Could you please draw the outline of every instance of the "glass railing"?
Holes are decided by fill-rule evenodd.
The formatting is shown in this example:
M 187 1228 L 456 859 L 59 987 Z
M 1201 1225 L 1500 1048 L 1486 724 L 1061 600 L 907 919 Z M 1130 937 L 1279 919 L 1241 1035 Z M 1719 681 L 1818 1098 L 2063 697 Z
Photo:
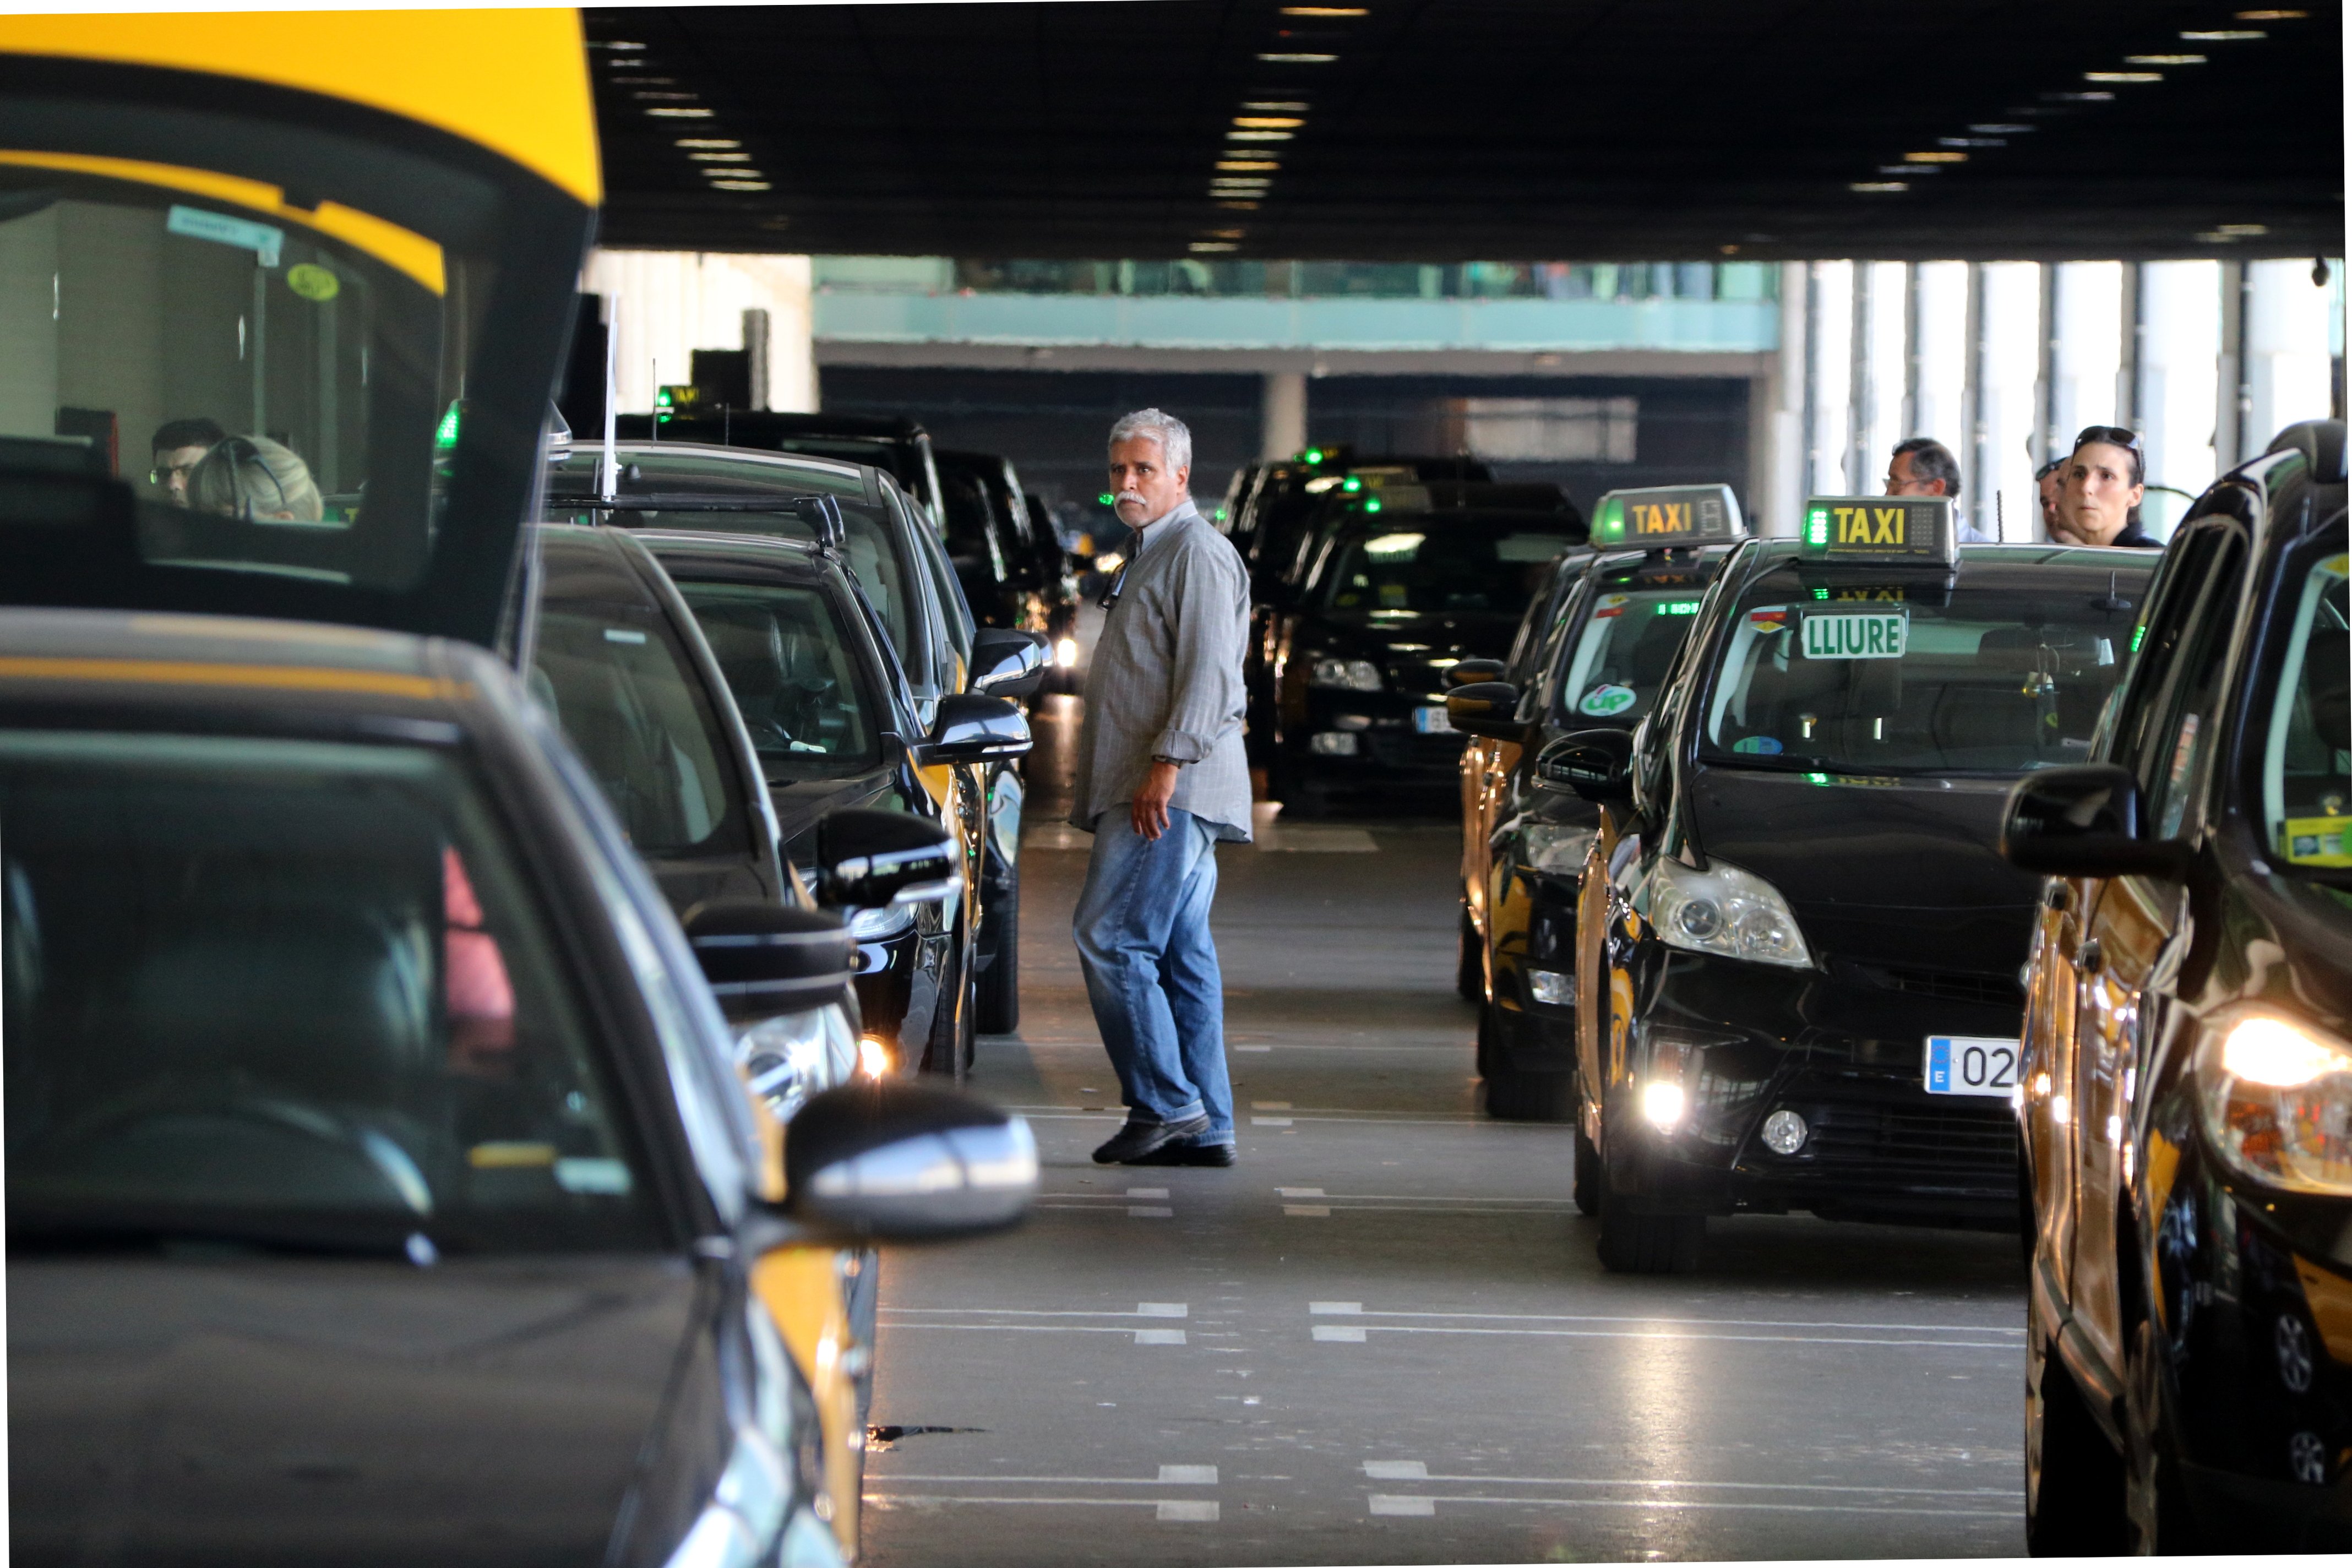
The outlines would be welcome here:
M 1778 298 L 1779 268 L 1770 263 L 1643 263 L 1472 262 L 1447 264 L 1274 261 L 1247 259 L 1101 260 L 959 259 L 835 256 L 815 258 L 814 281 L 819 289 L 881 293 L 1004 293 L 1137 297 L 1441 300 L 1514 299 L 1629 300 L 1664 299 L 1753 302 Z

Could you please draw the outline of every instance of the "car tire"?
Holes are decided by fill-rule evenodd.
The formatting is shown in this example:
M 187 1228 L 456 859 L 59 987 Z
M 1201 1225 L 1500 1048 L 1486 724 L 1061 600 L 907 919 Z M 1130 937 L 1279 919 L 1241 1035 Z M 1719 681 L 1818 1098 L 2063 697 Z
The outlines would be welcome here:
M 1604 1175 L 1598 1149 L 1586 1135 L 1580 1120 L 1573 1135 L 1573 1161 L 1572 1198 L 1579 1212 L 1589 1217 L 1600 1213 Z
M 2139 1555 L 2203 1554 L 2216 1550 L 2214 1544 L 2204 1540 L 2190 1512 L 2178 1466 L 2178 1428 L 2164 1385 L 2163 1357 L 2155 1323 L 2144 1317 L 2133 1332 L 2126 1352 L 2123 1464 L 2125 1468 L 2124 1537 L 2120 1551 Z
M 1610 1272 L 1632 1274 L 1691 1273 L 1697 1268 L 1706 1226 L 1705 1215 L 1649 1214 L 1633 1211 L 1631 1196 L 1606 1189 L 1605 1183 L 1598 1203 L 1601 1224 L 1597 1247 L 1601 1263 Z
M 975 1032 L 995 1035 L 1010 1034 L 1018 1028 L 1020 1017 L 1019 974 L 1019 933 L 1020 871 L 1016 865 L 1002 883 L 986 916 L 982 937 L 990 954 L 977 979 L 975 997 Z
M 2029 1309 L 2025 1426 L 2026 1549 L 2033 1556 L 2105 1556 L 2119 1554 L 2125 1547 L 2123 1463 L 2088 1411 L 2066 1367 L 2042 1336 L 2035 1314 Z
M 1492 1006 L 1481 1009 L 1481 1034 L 1487 1115 L 1500 1121 L 1559 1122 L 1570 1120 L 1576 1100 L 1573 1071 L 1542 1072 L 1521 1070 L 1511 1061 Z
M 1485 973 L 1483 941 L 1465 905 L 1461 910 L 1457 945 L 1456 993 L 1462 1000 L 1475 1004 L 1485 1002 Z
M 950 973 L 943 974 L 922 1062 L 924 1072 L 945 1076 L 959 1086 L 964 1081 L 971 1058 L 976 1006 L 971 975 L 962 932 L 960 929 L 950 945 Z

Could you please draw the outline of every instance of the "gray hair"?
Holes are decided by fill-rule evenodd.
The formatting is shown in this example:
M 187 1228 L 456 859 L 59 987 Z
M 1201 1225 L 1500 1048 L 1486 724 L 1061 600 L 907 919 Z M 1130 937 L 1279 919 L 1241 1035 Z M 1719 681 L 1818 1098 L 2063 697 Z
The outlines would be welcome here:
M 189 481 L 190 505 L 195 510 L 244 518 L 316 522 L 323 518 L 322 496 L 305 460 L 281 443 L 261 437 L 231 436 L 221 439 L 191 472 Z
M 1129 413 L 1113 424 L 1108 439 L 1111 446 L 1139 437 L 1155 440 L 1161 446 L 1166 462 L 1171 468 L 1189 468 L 1192 458 L 1192 438 L 1188 427 L 1177 417 L 1154 407 Z
M 1911 460 L 1911 470 L 1916 479 L 1923 481 L 1944 480 L 1946 497 L 1958 499 L 1961 489 L 1961 472 L 1957 459 L 1948 447 L 1933 438 L 1915 437 L 1895 445 L 1890 458 L 1908 455 Z

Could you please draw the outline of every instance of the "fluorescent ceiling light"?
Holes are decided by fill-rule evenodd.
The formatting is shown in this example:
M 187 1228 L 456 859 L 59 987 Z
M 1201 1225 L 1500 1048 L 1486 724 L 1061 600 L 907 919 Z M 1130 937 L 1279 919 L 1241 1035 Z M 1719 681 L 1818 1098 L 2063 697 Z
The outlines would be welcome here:
M 2032 132 L 2038 128 L 2029 124 L 2020 123 L 1983 123 L 1971 125 L 1967 128 L 1973 132 L 1990 134 L 2012 134 Z
M 1229 130 L 1226 133 L 1226 140 L 1239 142 L 1285 142 L 1294 139 L 1294 133 L 1287 131 L 1271 131 Z
M 1231 171 L 1276 171 L 1281 167 L 1278 160 L 1268 158 L 1231 158 L 1219 161 L 1215 166 L 1219 170 Z
M 2140 72 L 2096 71 L 2085 71 L 2084 80 L 2103 83 L 2149 83 L 2160 81 L 2163 78 L 2161 72 L 2145 71 Z
M 1233 122 L 1235 126 L 1249 129 L 1295 129 L 1306 123 L 1303 119 L 1291 117 L 1237 116 Z
M 1280 15 L 1316 17 L 1358 17 L 1366 16 L 1370 13 L 1365 7 L 1311 6 L 1286 6 L 1280 8 Z
M 698 99 L 698 94 L 689 91 L 637 91 L 632 95 L 635 100 L 643 101 L 692 101 Z
M 2126 57 L 2126 64 L 2137 66 L 2182 66 L 2207 63 L 2208 57 L 2201 54 L 2167 54 L 2163 55 L 2138 55 Z
M 1937 152 L 1916 152 L 1905 154 L 1905 162 L 1911 163 L 1958 163 L 1968 160 L 1969 154 L 1963 152 L 1940 151 Z
M 2262 40 L 2268 37 L 2266 32 L 2260 30 L 2193 30 L 2181 32 L 2179 36 L 2186 42 L 2224 42 Z
M 772 190 L 772 185 L 764 181 L 744 180 L 713 181 L 713 188 L 730 191 L 746 191 L 751 192 Z
M 707 108 L 652 107 L 644 110 L 649 117 L 680 119 L 708 119 L 715 117 L 713 110 Z
M 1304 113 L 1311 108 L 1310 103 L 1300 101 L 1251 101 L 1243 103 L 1240 107 L 1245 110 L 1257 111 L 1284 112 L 1293 111 Z
M 730 149 L 740 148 L 742 144 L 739 140 L 720 138 L 686 138 L 677 140 L 675 143 L 677 147 L 691 149 Z
M 1235 251 L 1238 247 L 1234 243 L 1221 241 L 1196 241 L 1190 244 L 1188 250 L 1197 253 L 1220 253 Z
M 2237 19 L 2251 21 L 2291 20 L 2306 18 L 2309 15 L 2308 11 L 2297 9 L 2259 9 L 2240 11 L 2235 14 Z
M 1222 208 L 1237 211 L 1258 211 L 1261 205 L 1258 201 L 1224 200 L 1217 203 Z
M 1339 58 L 1334 54 L 1260 52 L 1255 58 L 1260 61 L 1269 63 L 1290 64 L 1315 64 L 1334 62 Z
M 751 155 L 746 152 L 698 152 L 689 153 L 689 160 L 699 163 L 732 163 L 748 162 Z
M 1909 188 L 1906 183 L 1900 181 L 1883 182 L 1857 182 L 1850 184 L 1850 191 L 1864 194 L 1888 194 L 1904 192 Z

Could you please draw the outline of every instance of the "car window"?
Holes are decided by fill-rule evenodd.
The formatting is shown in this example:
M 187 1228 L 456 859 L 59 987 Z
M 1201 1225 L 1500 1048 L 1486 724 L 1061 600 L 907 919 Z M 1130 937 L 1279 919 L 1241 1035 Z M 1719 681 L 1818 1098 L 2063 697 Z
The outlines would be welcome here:
M 656 605 L 550 599 L 542 603 L 530 681 L 532 691 L 556 718 L 590 768 L 640 853 L 653 855 L 721 854 L 748 847 L 747 814 L 729 756 L 728 737 L 675 629 Z
M 975 623 L 939 536 L 916 514 L 910 516 L 908 532 L 927 568 L 948 643 L 938 650 L 932 668 L 940 691 L 954 689 L 957 660 L 961 659 L 968 668 Z
M 2202 591 L 2177 657 L 2173 658 L 2165 697 L 2141 757 L 2141 782 L 2147 799 L 2148 822 L 2158 839 L 2179 835 L 2217 736 L 2217 706 L 2225 673 L 2227 649 L 2240 593 L 2244 551 L 2242 541 L 2226 535 L 2209 569 L 2200 574 Z
M 997 521 L 989 490 L 979 475 L 968 470 L 951 469 L 943 478 L 946 520 L 946 546 L 957 570 L 980 573 L 993 581 L 1002 582 L 1006 575 L 1004 556 L 999 543 Z
M 2291 867 L 2352 867 L 2352 844 L 2346 841 L 2346 827 L 2352 823 L 2352 607 L 2347 607 L 2347 566 L 2338 529 L 2337 551 L 2311 564 L 2281 599 L 2286 635 L 2275 674 L 2257 695 L 2252 712 L 2265 716 L 2255 793 L 2265 840 Z
M 471 780 L 448 755 L 419 748 L 142 734 L 0 732 L 0 898 L 5 898 L 6 1160 L 12 1251 L 49 1243 L 177 1248 L 187 1243 L 404 1251 L 422 1264 L 436 1255 L 649 1247 L 656 1240 L 650 1184 L 515 856 Z
M 2128 671 L 2118 692 L 2117 710 L 2103 732 L 2112 737 L 2110 756 L 2137 772 L 2143 747 L 2162 743 L 2145 734 L 2179 647 L 2192 627 L 2200 596 L 2225 537 L 2224 525 L 2204 526 L 2171 546 L 2157 573 L 2147 611 L 2133 632 Z
M 1955 587 L 1829 588 L 1784 569 L 1767 573 L 1741 595 L 1721 639 L 1699 744 L 1700 760 L 1717 765 L 1885 772 L 2011 772 L 2085 760 L 2102 706 L 2122 670 L 2140 575 L 2129 574 L 2121 598 L 2082 592 L 2083 574 L 2054 574 L 2047 590 L 1963 581 Z
M 1649 713 L 1698 610 L 1704 588 L 1700 584 L 1665 587 L 1637 587 L 1629 573 L 1619 583 L 1605 581 L 1598 584 L 1581 625 L 1563 637 L 1547 681 L 1553 723 L 1570 729 L 1594 725 L 1631 728 Z
M 680 580 L 677 586 L 697 617 L 770 777 L 813 778 L 844 777 L 875 766 L 880 761 L 876 702 L 859 674 L 847 633 L 827 595 L 817 586 Z
M 1320 570 L 1323 602 L 1331 609 L 1371 616 L 1455 612 L 1519 616 L 1547 578 L 1551 560 L 1570 542 L 1564 534 L 1538 531 L 1520 523 L 1450 517 L 1403 521 L 1393 527 L 1364 526 L 1339 540 Z

